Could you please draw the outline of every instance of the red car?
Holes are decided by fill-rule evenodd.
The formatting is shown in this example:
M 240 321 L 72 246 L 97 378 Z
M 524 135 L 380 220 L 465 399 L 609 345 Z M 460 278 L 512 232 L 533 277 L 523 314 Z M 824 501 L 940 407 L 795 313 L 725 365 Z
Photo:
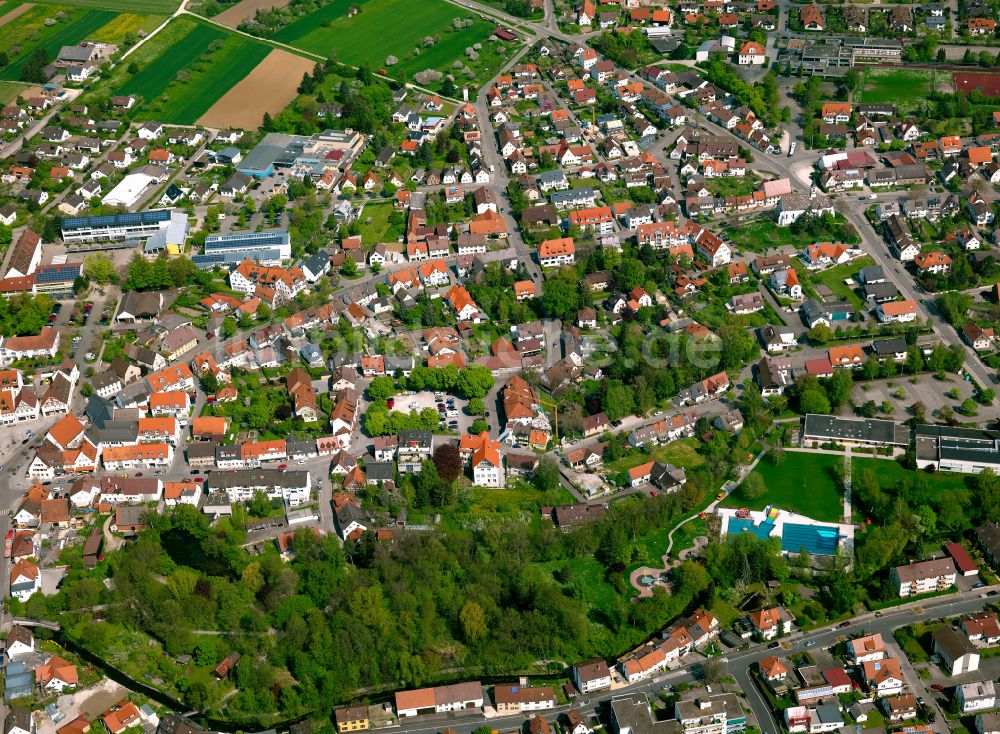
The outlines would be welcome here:
M 937 691 L 943 692 L 945 690 L 944 686 L 943 686 L 939 684 L 931 684 L 931 688 Z
M 285 469 L 287 468 L 287 464 L 286 464 L 282 463 L 284 464 L 279 464 L 277 468 L 280 469 Z
M 394 408 L 394 402 L 395 404 L 394 398 L 390 398 L 386 400 L 386 407 L 390 409 Z
M 197 477 L 193 480 L 197 483 L 201 483 L 204 482 L 204 478 L 199 476 L 200 477 Z
M 138 472 L 134 475 L 137 477 L 142 477 L 143 475 L 143 473 L 142 472 Z

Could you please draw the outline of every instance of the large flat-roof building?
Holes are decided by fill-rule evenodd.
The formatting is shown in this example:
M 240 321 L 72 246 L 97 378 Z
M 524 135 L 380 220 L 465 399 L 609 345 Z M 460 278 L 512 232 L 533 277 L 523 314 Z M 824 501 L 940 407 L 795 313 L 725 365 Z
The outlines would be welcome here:
M 69 245 L 79 245 L 74 250 L 93 249 L 105 249 L 117 247 L 130 248 L 157 235 L 163 237 L 166 244 L 183 244 L 188 230 L 187 217 L 184 212 L 167 209 L 158 209 L 141 212 L 121 214 L 63 218 L 60 223 L 62 240 Z M 90 243 L 105 243 L 98 247 L 92 248 L 85 247 Z
M 309 136 L 268 133 L 237 166 L 237 170 L 241 173 L 259 178 L 269 176 L 277 169 L 296 169 L 297 173 L 320 176 L 326 168 L 347 169 L 364 149 L 367 138 L 353 130 L 329 130 Z
M 891 421 L 859 418 L 844 418 L 835 416 L 816 414 L 807 414 L 805 418 L 802 441 L 836 441 L 841 443 L 858 444 L 872 446 L 892 446 L 908 448 L 910 443 L 910 430 L 905 425 Z
M 966 473 L 978 473 L 986 469 L 1000 470 L 1000 431 L 932 425 L 920 425 L 915 428 L 917 467 L 921 469 L 932 467 L 938 470 Z
M 251 231 L 212 235 L 207 237 L 204 244 L 204 253 L 193 256 L 192 260 L 199 269 L 210 269 L 216 267 L 234 267 L 247 258 L 263 266 L 276 266 L 291 258 L 291 248 L 289 232 L 285 230 L 270 230 L 259 232 Z
M 158 181 L 157 177 L 141 172 L 127 174 L 101 201 L 105 206 L 121 206 L 130 208 L 136 204 L 149 186 Z

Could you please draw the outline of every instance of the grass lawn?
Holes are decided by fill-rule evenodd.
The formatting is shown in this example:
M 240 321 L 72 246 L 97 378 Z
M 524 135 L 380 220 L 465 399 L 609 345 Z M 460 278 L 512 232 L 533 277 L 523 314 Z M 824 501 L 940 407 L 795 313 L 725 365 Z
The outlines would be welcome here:
M 670 463 L 678 467 L 686 469 L 693 469 L 704 464 L 705 460 L 696 450 L 700 442 L 694 436 L 654 448 L 651 452 L 652 456 L 663 463 Z
M 34 8 L 4 27 L 5 48 L 15 44 L 19 45 L 20 51 L 0 73 L 0 78 L 7 80 L 19 80 L 24 65 L 37 48 L 43 48 L 50 59 L 54 59 L 63 46 L 76 44 L 91 37 L 93 33 L 115 19 L 115 12 L 100 10 L 73 11 L 67 8 L 63 11 L 65 18 L 52 26 L 45 26 L 44 21 L 51 13 L 52 7 L 41 6 Z M 15 27 L 25 28 L 21 24 L 22 19 L 31 24 L 34 32 L 24 33 Z M 41 17 L 35 15 L 36 11 L 41 11 Z
M 697 517 L 677 529 L 673 537 L 674 542 L 671 551 L 671 558 L 676 557 L 681 551 L 694 546 L 694 538 L 701 535 L 707 535 L 708 531 L 707 520 Z
M 833 475 L 834 466 L 843 461 L 841 457 L 831 455 L 797 452 L 786 452 L 784 462 L 778 467 L 763 459 L 754 470 L 764 481 L 767 491 L 762 497 L 749 501 L 740 499 L 738 490 L 722 502 L 723 506 L 732 508 L 747 507 L 752 510 L 761 510 L 770 505 L 796 512 L 822 522 L 839 522 L 842 516 L 842 492 Z
M 393 211 L 393 205 L 389 203 L 373 203 L 365 206 L 359 221 L 360 234 L 364 245 L 374 245 L 385 240 L 385 236 L 389 229 L 389 218 Z
M 140 120 L 154 119 L 163 122 L 179 124 L 193 124 L 220 98 L 249 73 L 270 53 L 271 47 L 237 35 L 228 35 L 215 49 L 205 49 L 195 62 L 186 66 L 173 80 L 159 97 L 148 100 L 137 111 L 135 117 Z M 195 31 L 193 35 L 200 37 L 203 32 Z
M 7 81 L 0 81 L 0 103 L 6 104 L 16 99 L 19 94 L 30 86 L 23 83 Z
M 143 15 L 132 13 L 123 13 L 91 35 L 89 40 L 115 44 L 120 44 L 127 34 L 136 34 L 140 32 L 149 33 L 163 22 L 165 16 L 149 15 Z
M 634 467 L 651 460 L 652 454 L 640 449 L 633 449 L 632 451 L 621 458 L 605 464 L 605 469 L 607 473 L 612 474 L 619 472 L 624 472 Z
M 874 264 L 874 260 L 868 255 L 843 265 L 837 266 L 818 273 L 805 273 L 813 285 L 823 285 L 829 288 L 838 298 L 849 301 L 857 308 L 863 308 L 864 304 L 859 296 L 854 292 L 855 277 L 862 268 Z M 846 283 L 850 280 L 851 284 Z
M 705 184 L 709 191 L 716 196 L 740 196 L 747 195 L 758 189 L 760 184 L 760 178 L 751 173 L 742 178 L 738 177 L 717 177 L 708 179 Z
M 878 728 L 884 730 L 885 722 L 883 715 L 878 709 L 873 709 L 867 713 L 866 721 L 862 723 L 862 728 L 869 729 Z
M 967 481 L 972 482 L 975 475 L 946 472 L 937 472 L 931 473 L 910 471 L 896 461 L 861 457 L 854 455 L 852 459 L 852 472 L 855 476 L 864 469 L 871 469 L 875 471 L 880 484 L 883 488 L 891 488 L 918 475 L 926 481 L 932 495 L 949 490 L 968 489 Z
M 940 91 L 949 91 L 950 87 L 948 76 L 949 72 L 937 72 L 929 70 L 905 69 L 891 70 L 871 69 L 866 70 L 860 102 L 867 103 L 893 103 L 903 111 L 914 109 L 918 103 L 927 98 L 936 87 Z
M 411 77 L 424 68 L 450 72 L 452 61 L 461 60 L 471 68 L 478 79 L 492 75 L 506 56 L 507 46 L 499 42 L 489 43 L 488 38 L 497 25 L 473 16 L 450 4 L 421 0 L 406 3 L 401 0 L 366 0 L 355 4 L 361 10 L 354 17 L 347 17 L 348 4 L 332 4 L 302 18 L 274 34 L 273 39 L 353 65 L 367 64 L 374 69 L 385 68 L 391 76 L 396 68 L 403 70 Z M 463 52 L 477 43 L 483 43 L 477 62 L 469 61 Z M 474 22 L 465 28 L 454 30 L 452 23 L 456 18 L 470 18 Z M 399 66 L 387 67 L 385 61 L 390 54 L 397 57 Z M 439 40 L 432 46 L 424 48 L 423 39 L 432 35 Z M 463 76 L 457 75 L 457 83 L 462 84 Z

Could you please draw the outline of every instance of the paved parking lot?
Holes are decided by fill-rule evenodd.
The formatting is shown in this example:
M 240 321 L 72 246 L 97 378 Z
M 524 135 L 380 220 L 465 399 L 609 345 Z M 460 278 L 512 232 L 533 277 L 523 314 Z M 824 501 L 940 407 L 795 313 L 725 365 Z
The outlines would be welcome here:
M 880 404 L 886 401 L 893 405 L 894 411 L 893 417 L 897 420 L 905 420 L 912 415 L 910 409 L 914 403 L 921 402 L 925 405 L 928 418 L 945 405 L 956 411 L 965 399 L 973 396 L 974 390 L 972 384 L 953 376 L 944 381 L 936 379 L 931 374 L 924 374 L 915 378 L 901 377 L 856 385 L 852 394 L 852 399 L 855 404 L 859 405 L 871 400 Z M 991 406 L 978 406 L 977 422 L 996 418 L 1000 411 L 995 404 Z M 957 387 L 960 397 L 954 399 L 945 395 Z
M 422 391 L 415 393 L 400 393 L 395 396 L 392 410 L 407 413 L 418 413 L 427 408 L 437 411 L 439 402 L 445 403 L 447 409 L 452 410 L 448 405 L 449 400 L 454 401 L 453 415 L 441 414 L 446 424 L 452 421 L 457 421 L 457 427 L 448 428 L 462 434 L 468 432 L 476 417 L 468 415 L 465 410 L 468 404 L 467 400 L 445 393 L 436 393 L 432 391 Z M 443 397 L 441 401 L 436 399 L 437 394 Z M 363 400 L 366 411 L 368 402 Z M 491 410 L 491 406 L 487 405 L 487 410 Z

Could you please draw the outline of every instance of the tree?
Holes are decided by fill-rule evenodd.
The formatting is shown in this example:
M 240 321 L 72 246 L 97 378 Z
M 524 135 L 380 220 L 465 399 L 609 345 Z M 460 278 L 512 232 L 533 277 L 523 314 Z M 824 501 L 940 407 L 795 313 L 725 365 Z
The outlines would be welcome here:
M 803 413 L 816 413 L 821 414 L 830 413 L 831 409 L 830 402 L 825 392 L 821 389 L 807 389 L 801 394 L 799 399 L 800 411 Z
M 988 387 L 982 390 L 979 394 L 979 398 L 980 402 L 984 405 L 989 405 L 995 400 L 996 396 L 996 392 L 994 388 Z
M 252 517 L 262 518 L 267 516 L 271 510 L 271 501 L 263 491 L 256 491 L 247 506 L 247 510 Z
M 439 476 L 447 482 L 452 482 L 461 474 L 463 465 L 462 458 L 457 445 L 451 442 L 439 444 L 434 450 L 433 461 Z
M 606 380 L 603 384 L 604 392 L 602 400 L 602 407 L 608 419 L 612 421 L 623 417 L 632 413 L 634 408 L 634 396 L 633 391 L 619 380 Z
M 561 277 L 553 277 L 545 280 L 542 290 L 541 306 L 544 313 L 547 317 L 565 320 L 568 317 L 572 317 L 579 306 L 578 284 Z
M 764 495 L 767 490 L 763 479 L 761 475 L 755 472 L 750 472 L 743 480 L 740 484 L 738 489 L 739 495 L 745 501 L 752 501 Z
M 397 391 L 394 379 L 388 376 L 377 376 L 372 379 L 367 391 L 371 401 L 384 403 L 389 398 L 396 394 Z
M 86 257 L 84 261 L 84 272 L 92 281 L 101 285 L 111 284 L 117 280 L 117 273 L 113 262 L 108 256 L 98 253 L 94 253 Z
M 833 337 L 833 333 L 830 327 L 824 324 L 816 324 L 808 333 L 808 339 L 811 344 L 820 345 L 827 343 Z
M 48 77 L 45 71 L 46 66 L 49 64 L 49 54 L 43 46 L 38 46 L 24 64 L 21 71 L 20 77 L 20 81 L 32 83 L 42 84 L 48 81 Z
M 357 263 L 352 257 L 346 257 L 339 270 L 340 274 L 348 278 L 353 277 L 357 274 Z
M 716 684 L 722 681 L 728 674 L 728 665 L 724 658 L 717 657 L 711 657 L 702 664 L 702 676 L 707 684 Z
M 556 461 L 547 455 L 542 457 L 536 467 L 532 477 L 532 482 L 537 488 L 543 492 L 548 492 L 558 488 L 560 481 L 560 473 L 558 465 Z
M 491 371 L 486 367 L 479 365 L 473 365 L 459 371 L 458 377 L 455 387 L 462 395 L 471 400 L 484 397 L 492 388 L 495 381 Z
M 860 73 L 856 69 L 852 69 L 843 76 L 843 85 L 847 92 L 850 99 L 859 89 L 862 77 Z
M 485 614 L 481 606 L 477 602 L 469 600 L 465 603 L 460 611 L 459 616 L 465 640 L 470 643 L 475 643 L 484 638 L 487 634 L 487 630 Z
M 853 387 L 853 378 L 850 370 L 844 369 L 840 369 L 836 371 L 831 379 L 827 390 L 831 406 L 837 408 L 847 403 L 850 398 Z
M 472 415 L 481 415 L 485 413 L 485 406 L 484 401 L 480 398 L 475 398 L 470 400 L 467 406 L 468 413 Z
M 474 434 L 478 434 L 485 431 L 489 431 L 489 424 L 484 420 L 480 418 L 475 420 L 472 424 L 470 428 L 470 432 Z

